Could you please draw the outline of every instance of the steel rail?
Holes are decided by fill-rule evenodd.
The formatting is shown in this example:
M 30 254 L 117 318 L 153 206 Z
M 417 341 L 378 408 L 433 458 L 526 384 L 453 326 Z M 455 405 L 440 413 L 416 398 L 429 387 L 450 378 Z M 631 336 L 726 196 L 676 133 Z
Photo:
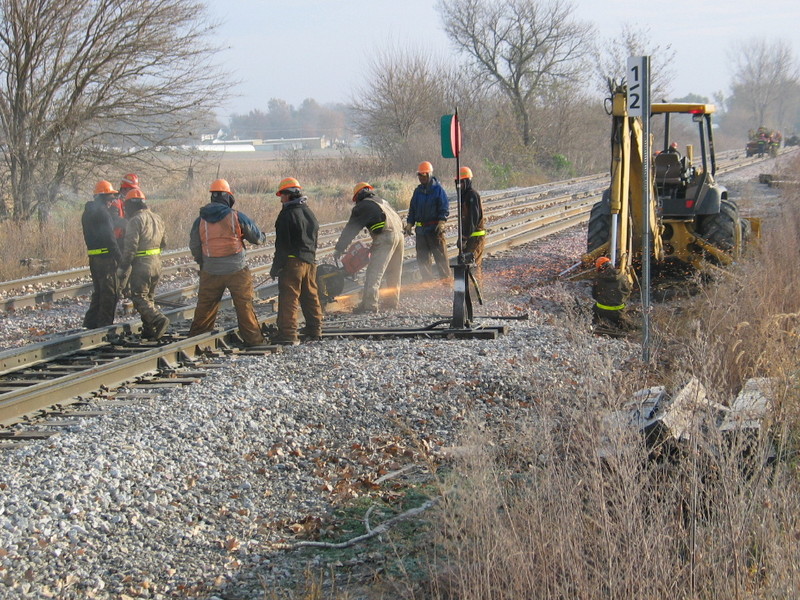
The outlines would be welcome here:
M 169 365 L 182 365 L 193 362 L 193 356 L 216 349 L 230 349 L 225 341 L 237 328 L 232 328 L 174 341 L 163 346 L 147 347 L 128 357 L 93 365 L 78 371 L 8 391 L 0 395 L 0 425 L 5 426 L 18 422 L 21 416 L 35 413 L 55 404 L 70 403 L 103 387 L 114 387 Z M 588 220 L 591 208 L 596 200 L 596 194 L 552 203 L 526 213 L 496 220 L 488 227 L 487 254 L 512 248 L 570 228 Z M 18 373 L 24 369 L 48 363 L 84 351 L 107 351 L 115 346 L 112 341 L 129 336 L 141 326 L 141 321 L 130 321 L 95 330 L 80 332 L 26 347 L 0 353 L 0 376 Z M 172 309 L 165 312 L 173 323 L 186 321 L 194 315 L 194 305 Z M 257 298 L 262 301 L 273 299 L 277 292 L 277 283 L 256 288 Z M 348 283 L 343 293 L 352 293 L 360 288 L 360 283 L 353 281 Z M 404 271 L 408 274 L 415 264 L 412 258 L 404 262 Z M 231 297 L 225 297 L 220 308 L 226 310 L 232 307 Z M 260 318 L 263 323 L 275 322 L 275 312 Z M 320 251 L 323 256 L 329 254 L 333 249 L 328 248 Z M 454 247 L 447 253 L 451 257 L 458 253 Z M 55 371 L 60 374 L 65 368 L 56 366 Z M 255 270 L 256 274 L 266 270 L 265 266 Z
M 89 281 L 75 285 L 39 291 L 33 293 L 0 300 L 0 310 L 9 311 L 51 303 L 64 299 L 90 294 L 93 288 L 93 284 Z M 571 196 L 548 197 L 548 192 L 538 192 L 532 193 L 517 190 L 514 194 L 502 194 L 501 198 L 483 203 L 488 217 L 496 212 L 502 214 L 510 210 L 523 210 L 528 207 L 563 201 Z M 187 297 L 187 291 L 196 290 L 196 285 L 161 293 L 155 300 L 162 303 L 173 303 Z M 325 229 L 338 228 L 320 236 L 318 241 L 321 245 L 335 242 L 346 221 L 324 224 Z M 275 248 L 271 244 L 249 247 L 247 253 L 251 261 L 269 257 Z M 194 262 L 179 263 L 163 267 L 163 275 L 179 272 L 186 269 L 196 269 Z M 170 259 L 179 254 L 188 256 L 188 249 L 166 254 Z M 48 274 L 42 279 L 50 281 L 58 274 Z M 266 236 L 271 243 L 274 239 L 274 231 Z M 79 271 L 69 271 L 72 279 Z
M 528 202 L 544 201 L 555 191 L 571 185 L 584 184 L 592 182 L 605 183 L 608 179 L 608 173 L 600 173 L 524 188 L 516 188 L 484 195 L 484 208 L 489 213 L 502 206 Z M 50 303 L 67 298 L 72 298 L 91 293 L 92 285 L 89 280 L 78 284 L 41 290 L 31 293 L 0 299 L 0 311 L 10 311 Z M 90 276 L 88 266 L 74 269 L 48 273 L 4 282 L 0 282 L 0 294 L 26 287 L 36 287 L 73 280 L 88 279 Z M 166 251 L 163 255 L 165 261 L 179 261 L 164 266 L 163 274 L 176 273 L 188 268 L 195 268 L 188 248 Z M 720 164 L 717 172 L 726 172 L 770 159 L 754 157 L 742 160 L 738 158 L 738 151 L 728 151 L 733 157 L 730 164 Z M 248 247 L 248 255 L 254 260 L 273 251 L 271 244 Z M 340 229 L 347 221 L 339 221 L 321 225 L 323 230 L 334 228 Z M 338 230 L 321 236 L 320 242 L 326 242 L 338 235 Z M 274 240 L 274 232 L 266 234 L 269 241 Z M 583 193 L 594 194 L 597 190 L 593 189 Z M 401 210 L 399 214 L 405 214 L 407 210 Z
M 88 266 L 62 271 L 50 272 L 17 279 L 0 282 L 0 294 L 21 288 L 33 286 L 38 286 L 72 280 L 89 278 L 90 274 Z M 608 174 L 596 174 L 555 182 L 551 182 L 526 188 L 516 188 L 512 190 L 497 192 L 485 195 L 483 203 L 489 203 L 495 200 L 503 200 L 508 198 L 538 194 L 546 194 L 550 190 L 596 179 L 608 178 Z M 179 269 L 188 265 L 192 267 L 191 255 L 188 247 L 164 252 L 162 256 L 167 260 L 182 260 L 182 263 L 164 266 L 164 273 Z M 333 228 L 340 228 L 347 224 L 345 220 L 320 225 L 322 229 Z M 248 252 L 253 255 L 266 251 L 268 248 L 251 247 Z M 267 233 L 267 239 L 274 238 L 274 232 Z M 408 211 L 401 209 L 400 215 Z M 90 284 L 84 287 L 91 288 Z
M 207 346 L 217 346 L 228 333 L 224 331 L 206 334 L 192 338 L 190 342 L 183 340 L 141 352 L 127 358 L 114 361 L 55 379 L 43 381 L 37 384 L 2 394 L 0 398 L 0 424 L 5 426 L 19 421 L 21 415 L 28 415 L 51 406 L 64 403 L 73 398 L 91 393 L 103 387 L 113 387 L 164 367 L 167 363 L 184 364 L 190 359 L 186 353 L 190 347 Z
M 224 339 L 234 332 L 234 328 L 185 339 L 181 339 L 160 347 L 148 348 L 132 356 L 89 367 L 81 371 L 60 376 L 0 394 L 0 426 L 18 422 L 21 415 L 34 413 L 54 404 L 65 404 L 102 387 L 113 387 L 157 369 L 164 361 L 185 364 L 203 348 L 224 346 Z M 84 331 L 27 347 L 0 353 L 0 376 L 18 373 L 23 369 L 43 365 L 82 351 L 108 351 L 115 347 L 112 341 L 129 335 L 141 325 L 140 321 L 132 321 L 90 331 Z M 586 219 L 586 207 L 576 206 L 567 211 L 552 208 L 541 210 L 539 215 L 530 218 L 518 217 L 505 222 L 502 228 L 493 229 L 486 249 L 487 253 L 510 248 L 574 225 Z M 194 306 L 188 306 L 165 312 L 172 322 L 185 321 L 193 316 Z M 274 297 L 277 291 L 277 284 L 271 284 L 256 290 L 261 300 Z M 360 288 L 360 283 L 350 282 L 344 292 L 353 292 Z M 230 309 L 233 301 L 228 297 L 223 299 L 222 310 Z M 265 323 L 274 322 L 276 316 L 273 312 L 260 320 Z M 412 258 L 404 264 L 407 275 L 415 263 Z M 451 248 L 450 256 L 457 252 Z

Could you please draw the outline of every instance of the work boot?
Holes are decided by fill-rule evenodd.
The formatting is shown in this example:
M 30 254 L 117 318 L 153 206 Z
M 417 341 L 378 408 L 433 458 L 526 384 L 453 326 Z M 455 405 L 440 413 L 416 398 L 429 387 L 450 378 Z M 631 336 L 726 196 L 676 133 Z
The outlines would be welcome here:
M 271 340 L 271 344 L 276 345 L 289 346 L 293 346 L 301 344 L 299 339 L 289 339 L 279 337 Z
M 358 305 L 352 310 L 352 314 L 369 314 L 378 315 L 378 307 L 367 307 L 363 305 Z
M 163 321 L 159 322 L 155 327 L 152 338 L 158 340 L 162 338 L 167 332 L 171 324 L 167 317 L 163 317 Z

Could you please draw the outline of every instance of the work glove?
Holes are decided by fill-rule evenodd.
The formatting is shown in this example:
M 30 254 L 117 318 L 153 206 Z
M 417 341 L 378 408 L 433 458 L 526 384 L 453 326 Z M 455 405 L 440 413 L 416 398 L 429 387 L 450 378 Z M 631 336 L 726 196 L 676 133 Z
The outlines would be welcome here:
M 281 269 L 277 268 L 273 266 L 270 271 L 270 278 L 272 279 L 276 279 L 279 275 Z
M 445 231 L 446 221 L 438 221 L 435 230 L 437 234 L 445 235 Z
M 413 224 L 406 222 L 403 226 L 403 231 L 405 235 L 411 235 L 413 231 Z

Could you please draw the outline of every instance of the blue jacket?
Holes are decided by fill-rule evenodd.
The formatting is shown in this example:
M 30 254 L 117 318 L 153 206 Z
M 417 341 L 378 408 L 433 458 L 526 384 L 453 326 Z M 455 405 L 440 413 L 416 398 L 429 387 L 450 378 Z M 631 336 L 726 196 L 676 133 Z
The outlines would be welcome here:
M 418 185 L 413 194 L 407 215 L 407 222 L 417 226 L 417 232 L 429 233 L 435 230 L 436 224 L 440 221 L 445 221 L 449 215 L 449 201 L 446 192 L 436 177 L 431 177 L 427 185 Z

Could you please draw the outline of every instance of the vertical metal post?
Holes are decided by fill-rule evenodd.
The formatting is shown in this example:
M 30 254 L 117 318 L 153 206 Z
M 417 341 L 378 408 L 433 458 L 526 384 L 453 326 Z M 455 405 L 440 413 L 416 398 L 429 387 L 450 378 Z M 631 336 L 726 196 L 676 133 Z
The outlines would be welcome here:
M 627 109 L 628 117 L 642 119 L 642 143 L 641 152 L 642 174 L 642 216 L 643 220 L 642 235 L 642 275 L 640 283 L 643 319 L 642 361 L 650 363 L 650 309 L 651 305 L 650 288 L 651 275 L 650 270 L 651 237 L 652 233 L 650 225 L 651 192 L 653 188 L 650 175 L 651 168 L 650 127 L 651 110 L 650 87 L 650 57 L 646 56 L 628 57 L 627 64 Z
M 651 300 L 651 244 L 650 215 L 652 187 L 650 174 L 651 168 L 651 145 L 650 141 L 651 129 L 650 66 L 650 56 L 642 56 L 642 65 L 643 142 L 642 155 L 643 168 L 642 179 L 642 188 L 643 216 L 644 224 L 642 242 L 642 271 L 641 292 L 643 324 L 642 359 L 645 364 L 650 363 L 650 322 Z
M 454 113 L 455 124 L 455 145 L 457 149 L 455 153 L 456 163 L 456 175 L 455 173 L 456 189 L 457 219 L 457 238 L 458 260 L 459 264 L 463 263 L 462 223 L 461 212 L 461 196 L 460 173 L 460 148 L 461 144 L 460 135 L 460 130 L 457 106 Z

